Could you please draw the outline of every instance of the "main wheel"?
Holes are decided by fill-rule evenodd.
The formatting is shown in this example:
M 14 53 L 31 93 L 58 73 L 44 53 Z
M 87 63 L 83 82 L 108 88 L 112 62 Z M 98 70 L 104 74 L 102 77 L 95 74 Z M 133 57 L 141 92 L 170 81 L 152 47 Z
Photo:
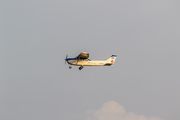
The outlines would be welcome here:
M 79 66 L 79 70 L 83 69 L 83 66 L 81 66 L 80 68 Z
M 70 69 L 73 67 L 69 66 L 69 70 Z

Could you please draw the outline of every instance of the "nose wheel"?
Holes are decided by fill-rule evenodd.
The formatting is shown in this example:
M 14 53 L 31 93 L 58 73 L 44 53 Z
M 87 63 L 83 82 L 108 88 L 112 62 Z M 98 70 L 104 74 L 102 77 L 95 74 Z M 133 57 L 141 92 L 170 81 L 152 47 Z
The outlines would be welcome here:
M 69 66 L 69 70 L 70 69 L 73 67 Z
M 83 66 L 81 66 L 80 68 L 79 66 L 79 70 L 83 69 Z

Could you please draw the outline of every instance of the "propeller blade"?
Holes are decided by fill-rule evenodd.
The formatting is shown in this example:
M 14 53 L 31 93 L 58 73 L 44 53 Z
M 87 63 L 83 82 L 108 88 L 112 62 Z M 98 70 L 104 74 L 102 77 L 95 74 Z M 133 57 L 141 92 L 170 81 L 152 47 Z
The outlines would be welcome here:
M 66 64 L 68 56 L 69 55 L 66 55 L 65 64 Z

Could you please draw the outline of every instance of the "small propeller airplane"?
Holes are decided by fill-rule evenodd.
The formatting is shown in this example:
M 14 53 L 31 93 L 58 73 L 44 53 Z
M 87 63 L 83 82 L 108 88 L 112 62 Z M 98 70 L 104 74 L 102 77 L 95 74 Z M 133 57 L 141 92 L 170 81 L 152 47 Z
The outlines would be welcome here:
M 66 62 L 71 65 L 80 66 L 79 69 L 79 70 L 83 69 L 83 66 L 113 66 L 115 61 L 117 57 L 117 55 L 110 55 L 112 56 L 108 59 L 103 61 L 96 61 L 88 59 L 89 57 L 89 53 L 85 52 L 81 52 L 77 57 L 73 58 L 68 58 L 68 55 L 66 55 L 65 64 Z M 70 69 L 73 67 L 69 66 L 69 70 Z

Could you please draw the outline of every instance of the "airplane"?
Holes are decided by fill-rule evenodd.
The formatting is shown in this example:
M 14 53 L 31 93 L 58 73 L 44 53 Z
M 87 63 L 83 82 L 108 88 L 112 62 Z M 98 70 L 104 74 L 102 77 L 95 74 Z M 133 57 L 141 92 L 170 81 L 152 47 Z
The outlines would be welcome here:
M 68 58 L 68 55 L 66 55 L 65 64 L 66 62 L 71 65 L 80 66 L 79 69 L 79 70 L 83 69 L 83 66 L 113 66 L 115 61 L 117 57 L 117 55 L 111 55 L 111 57 L 109 59 L 105 60 L 102 61 L 102 60 L 97 61 L 88 59 L 89 57 L 89 53 L 85 52 L 81 52 L 77 57 L 73 58 Z M 69 69 L 73 68 L 71 67 L 73 66 L 69 66 Z

